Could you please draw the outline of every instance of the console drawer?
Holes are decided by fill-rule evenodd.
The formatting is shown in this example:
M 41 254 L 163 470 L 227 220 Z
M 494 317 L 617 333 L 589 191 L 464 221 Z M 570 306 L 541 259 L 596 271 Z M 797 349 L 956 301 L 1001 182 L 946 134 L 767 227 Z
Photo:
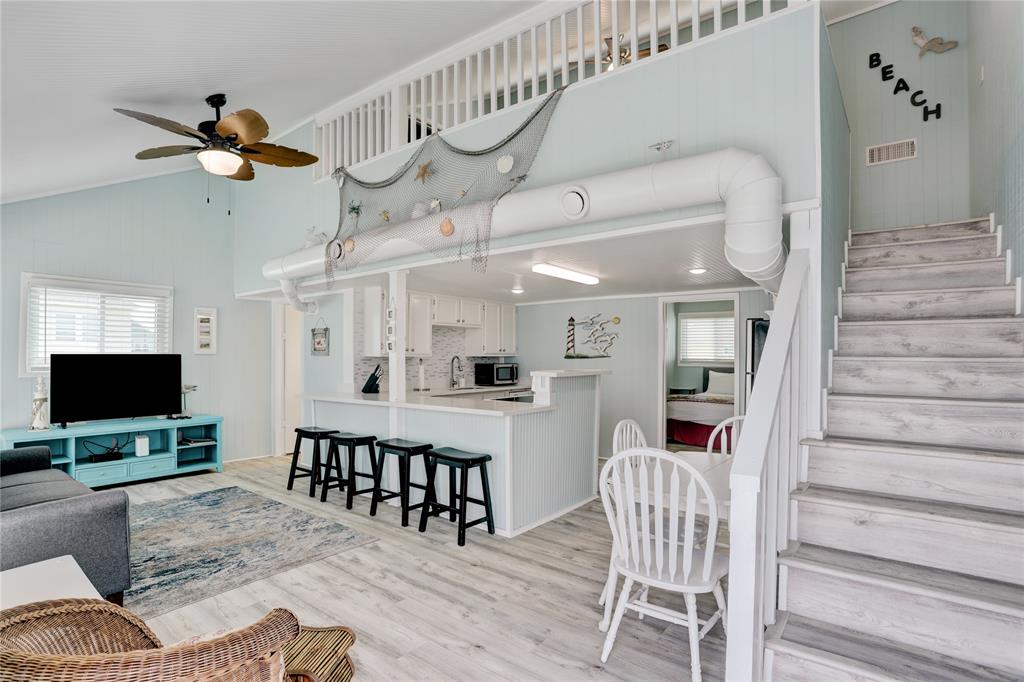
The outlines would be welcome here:
M 83 467 L 79 467 L 75 473 L 75 478 L 81 482 L 89 486 L 102 485 L 106 482 L 114 482 L 128 477 L 128 464 L 124 462 Z
M 147 476 L 152 476 L 167 473 L 172 473 L 176 468 L 173 456 L 151 459 L 141 459 L 138 461 L 134 461 L 129 464 L 129 473 L 132 477 Z

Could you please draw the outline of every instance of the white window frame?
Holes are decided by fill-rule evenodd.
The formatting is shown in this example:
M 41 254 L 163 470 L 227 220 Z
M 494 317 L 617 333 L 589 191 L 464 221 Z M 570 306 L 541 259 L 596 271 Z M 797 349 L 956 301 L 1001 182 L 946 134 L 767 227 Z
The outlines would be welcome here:
M 736 352 L 738 341 L 735 321 L 736 315 L 733 310 L 726 311 L 682 312 L 676 314 L 676 364 L 680 367 L 734 367 L 736 362 Z M 680 355 L 682 347 L 681 342 L 681 320 L 688 319 L 707 319 L 710 318 L 723 318 L 731 321 L 733 330 L 733 356 L 729 359 L 702 359 L 694 358 L 682 359 Z
M 30 370 L 27 365 L 28 300 L 30 287 L 39 285 L 71 288 L 95 291 L 107 294 L 166 298 L 168 307 L 168 352 L 173 353 L 174 335 L 173 313 L 174 309 L 173 286 L 151 285 L 129 282 L 65 276 L 31 272 L 21 272 L 18 375 L 21 379 L 48 375 L 50 370 Z

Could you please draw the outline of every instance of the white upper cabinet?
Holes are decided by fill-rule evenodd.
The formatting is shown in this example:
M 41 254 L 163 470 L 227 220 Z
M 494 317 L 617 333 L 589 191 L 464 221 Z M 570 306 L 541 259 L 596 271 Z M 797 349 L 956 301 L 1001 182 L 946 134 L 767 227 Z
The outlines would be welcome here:
M 432 348 L 433 296 L 429 294 L 416 292 L 408 292 L 408 318 L 406 352 L 411 355 L 418 356 L 431 356 Z
M 433 295 L 433 314 L 432 319 L 434 325 L 443 326 L 478 327 L 482 324 L 483 308 L 483 301 L 476 299 L 468 299 L 445 295 Z
M 466 333 L 466 354 L 470 356 L 492 356 L 511 355 L 516 353 L 516 309 L 514 305 L 495 302 L 486 302 L 483 306 L 482 326 L 480 328 L 468 329 Z
M 433 323 L 436 325 L 456 325 L 460 324 L 460 299 L 452 296 L 434 295 L 434 306 Z

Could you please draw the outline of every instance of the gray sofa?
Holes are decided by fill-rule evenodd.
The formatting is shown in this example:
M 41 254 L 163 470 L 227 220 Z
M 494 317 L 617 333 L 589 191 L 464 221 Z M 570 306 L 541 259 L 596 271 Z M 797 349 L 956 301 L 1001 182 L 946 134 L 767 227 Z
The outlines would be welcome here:
M 0 452 L 0 571 L 64 555 L 72 555 L 99 593 L 118 603 L 130 584 L 128 497 L 123 490 L 94 491 L 57 469 L 51 469 L 49 447 L 27 447 Z

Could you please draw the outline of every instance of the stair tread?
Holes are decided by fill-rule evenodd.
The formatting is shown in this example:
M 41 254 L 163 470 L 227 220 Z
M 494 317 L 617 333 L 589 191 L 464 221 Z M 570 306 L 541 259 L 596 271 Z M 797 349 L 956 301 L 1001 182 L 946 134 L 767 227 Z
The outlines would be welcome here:
M 907 645 L 896 644 L 884 638 L 858 632 L 812 619 L 785 613 L 785 622 L 778 636 L 765 641 L 766 647 L 775 651 L 814 655 L 819 652 L 829 659 L 841 658 L 845 668 L 858 671 L 868 679 L 889 680 L 928 680 L 932 682 L 962 680 L 974 680 L 990 682 L 1007 682 L 1020 679 L 1019 673 L 979 664 Z M 827 659 L 826 665 L 836 661 Z
M 856 245 L 850 244 L 846 247 L 850 250 L 857 249 L 872 249 L 902 247 L 911 247 L 924 244 L 928 244 L 943 243 L 953 241 L 989 239 L 994 237 L 996 233 L 983 233 L 981 234 L 973 234 L 959 235 L 948 237 L 941 237 L 901 242 Z
M 1005 255 L 996 257 L 929 262 L 874 266 L 847 266 L 846 270 L 848 274 L 853 274 L 864 271 L 885 270 L 913 268 L 922 268 L 951 266 L 962 265 L 973 265 L 991 263 L 1005 264 Z
M 989 222 L 989 216 L 987 216 L 950 221 L 902 226 L 864 230 L 852 230 L 851 233 L 854 237 L 859 234 L 875 234 L 885 232 L 890 232 L 902 230 L 919 229 L 933 227 L 942 227 L 954 225 L 961 225 L 980 222 L 982 221 Z
M 1001 399 L 965 398 L 956 398 L 921 396 L 885 395 L 834 392 L 829 394 L 829 399 L 852 399 L 873 402 L 898 402 L 903 403 L 908 402 L 925 403 L 935 405 L 968 405 L 992 407 L 1019 407 L 1024 408 L 1024 401 Z
M 1006 462 L 1017 462 L 1024 466 L 1024 454 L 1011 452 L 970 448 L 962 448 L 936 445 L 918 444 L 896 441 L 844 438 L 831 436 L 821 439 L 806 438 L 801 441 L 802 445 L 847 449 L 868 449 L 923 456 L 936 456 L 954 458 L 962 458 Z
M 855 581 L 887 584 L 902 590 L 936 597 L 944 600 L 1007 614 L 1019 618 L 1024 618 L 1024 587 L 1003 582 L 920 565 L 892 560 L 806 543 L 800 543 L 796 547 L 782 554 L 779 559 L 782 564 L 833 573 L 839 573 Z
M 921 324 L 935 325 L 940 324 L 972 324 L 976 325 L 980 323 L 1019 323 L 1024 324 L 1024 317 L 1018 316 L 1003 316 L 999 317 L 978 317 L 956 318 L 918 318 L 883 320 L 839 320 L 839 325 L 866 325 Z
M 995 527 L 1007 531 L 1019 531 L 1024 535 L 1024 514 L 946 502 L 904 497 L 810 484 L 792 494 L 793 499 L 845 507 L 884 510 L 889 513 L 977 527 Z
M 1007 356 L 981 356 L 977 357 L 963 356 L 882 356 L 860 355 L 841 355 L 833 352 L 833 359 L 840 360 L 851 360 L 871 362 L 906 362 L 965 363 L 1024 364 L 1024 358 Z
M 1016 288 L 1014 285 L 986 285 L 984 286 L 925 289 L 887 290 L 868 292 L 843 292 L 843 297 L 854 296 L 870 296 L 911 295 L 916 294 L 928 296 L 949 293 L 989 291 L 1000 291 L 1015 292 Z

